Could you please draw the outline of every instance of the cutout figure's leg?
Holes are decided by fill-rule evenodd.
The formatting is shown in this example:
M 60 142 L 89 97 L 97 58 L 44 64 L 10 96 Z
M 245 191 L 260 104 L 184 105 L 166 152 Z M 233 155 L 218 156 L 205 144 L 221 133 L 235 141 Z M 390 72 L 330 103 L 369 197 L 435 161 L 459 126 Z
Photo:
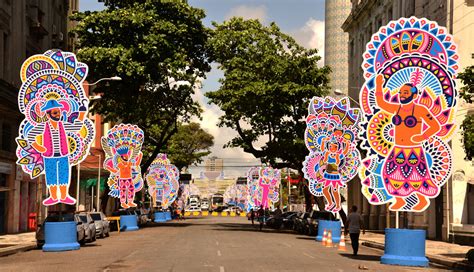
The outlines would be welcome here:
M 390 210 L 395 211 L 400 210 L 406 203 L 406 202 L 403 198 L 399 197 L 395 197 L 395 203 L 393 203 L 390 207 L 389 206 Z
M 417 193 L 416 194 L 419 199 L 419 200 L 418 204 L 413 207 L 413 210 L 417 211 L 421 211 L 425 209 L 429 204 L 429 202 L 425 196 L 421 194 Z
M 121 179 L 120 178 L 119 183 L 120 197 L 121 207 L 126 209 L 130 207 L 126 204 L 126 188 L 125 180 Z
M 330 209 L 334 205 L 333 202 L 330 192 L 330 186 L 327 186 L 323 187 L 323 194 L 325 198 L 328 203 L 326 207 L 326 210 Z
M 334 190 L 333 188 L 333 193 L 335 204 L 336 205 L 335 210 L 338 210 L 338 212 L 341 208 L 341 202 L 339 188 L 335 188 Z
M 138 205 L 133 202 L 134 201 L 135 193 L 134 186 L 132 180 L 128 180 L 127 189 L 128 189 L 127 198 L 127 202 L 129 207 L 135 207 Z

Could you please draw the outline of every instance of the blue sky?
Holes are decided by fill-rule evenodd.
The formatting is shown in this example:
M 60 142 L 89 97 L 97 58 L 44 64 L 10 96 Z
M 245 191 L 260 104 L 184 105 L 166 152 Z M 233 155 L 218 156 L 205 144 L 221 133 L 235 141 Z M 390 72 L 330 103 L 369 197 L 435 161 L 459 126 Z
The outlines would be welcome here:
M 321 56 L 324 56 L 324 0 L 228 0 L 187 0 L 190 5 L 204 9 L 207 16 L 204 20 L 205 26 L 211 26 L 212 21 L 220 22 L 234 16 L 244 17 L 244 19 L 259 19 L 262 23 L 267 24 L 271 22 L 276 22 L 283 32 L 291 35 L 302 45 L 308 48 L 319 48 Z M 242 158 L 248 160 L 252 160 L 253 156 L 245 153 L 241 150 L 236 148 L 230 149 L 224 149 L 221 147 L 237 133 L 227 128 L 218 128 L 216 124 L 219 117 L 222 113 L 219 108 L 214 105 L 207 104 L 207 99 L 202 95 L 209 91 L 217 90 L 219 86 L 218 80 L 222 75 L 222 71 L 216 69 L 216 65 L 213 65 L 213 69 L 207 76 L 201 89 L 197 91 L 195 99 L 199 101 L 204 109 L 203 118 L 200 122 L 202 126 L 215 137 L 215 145 L 212 149 L 213 155 L 226 158 Z M 91 10 L 100 10 L 104 9 L 104 5 L 96 0 L 80 0 L 80 11 Z

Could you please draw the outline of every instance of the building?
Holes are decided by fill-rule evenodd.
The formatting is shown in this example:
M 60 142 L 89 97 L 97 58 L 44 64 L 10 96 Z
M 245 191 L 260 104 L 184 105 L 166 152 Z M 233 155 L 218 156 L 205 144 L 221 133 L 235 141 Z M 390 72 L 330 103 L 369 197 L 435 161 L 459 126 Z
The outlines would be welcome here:
M 342 25 L 342 29 L 349 34 L 348 49 L 348 80 L 347 89 L 350 96 L 355 100 L 359 100 L 359 91 L 364 81 L 361 67 L 362 59 L 366 44 L 377 30 L 391 20 L 395 20 L 401 17 L 424 17 L 430 20 L 437 21 L 439 25 L 447 27 L 448 31 L 453 35 L 458 46 L 461 68 L 474 64 L 474 47 L 472 40 L 474 33 L 474 0 L 381 0 L 377 1 L 361 0 L 352 0 L 351 12 Z M 464 153 L 461 143 L 461 137 L 459 133 L 452 139 L 452 150 L 455 157 L 452 177 L 443 188 L 441 193 L 437 198 L 432 200 L 429 208 L 424 213 L 400 213 L 400 227 L 427 229 L 428 237 L 434 239 L 453 240 L 457 242 L 473 241 L 474 231 L 474 170 L 472 163 L 464 161 Z M 349 183 L 348 193 L 348 206 L 356 205 L 360 207 L 366 225 L 371 229 L 383 230 L 387 226 L 394 227 L 395 215 L 384 206 L 370 206 L 361 193 L 359 180 L 355 179 Z M 472 105 L 461 104 L 456 123 L 460 124 L 466 114 L 472 111 Z
M 324 64 L 330 67 L 332 71 L 329 77 L 332 91 L 337 89 L 347 93 L 348 75 L 348 70 L 347 66 L 348 56 L 347 52 L 348 34 L 341 29 L 341 25 L 350 13 L 352 5 L 350 0 L 325 0 L 325 43 L 324 47 L 325 49 Z
M 205 160 L 205 171 L 211 171 L 222 172 L 223 170 L 224 164 L 222 159 L 215 157 L 211 157 Z
M 0 0 L 0 130 L 0 140 L 0 233 L 14 233 L 28 230 L 28 217 L 30 213 L 35 213 L 39 208 L 39 200 L 44 193 L 38 180 L 31 180 L 16 164 L 16 147 L 15 138 L 18 133 L 18 128 L 23 117 L 18 110 L 17 101 L 17 96 L 21 83 L 19 72 L 23 61 L 31 55 L 42 53 L 52 48 L 67 49 L 67 17 L 69 5 L 67 0 L 48 1 L 44 0 Z

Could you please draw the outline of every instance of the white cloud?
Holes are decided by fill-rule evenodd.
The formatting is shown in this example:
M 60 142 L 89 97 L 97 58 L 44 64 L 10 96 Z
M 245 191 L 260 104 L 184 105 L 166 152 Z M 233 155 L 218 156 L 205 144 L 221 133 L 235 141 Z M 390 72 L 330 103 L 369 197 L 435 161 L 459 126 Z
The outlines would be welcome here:
M 322 58 L 319 62 L 321 65 L 324 64 L 324 42 L 325 34 L 324 21 L 317 20 L 310 18 L 305 24 L 305 25 L 298 29 L 294 31 L 290 32 L 290 33 L 295 39 L 298 43 L 305 47 L 310 49 L 314 49 L 314 48 L 318 49 L 318 55 Z
M 263 5 L 254 6 L 246 5 L 241 5 L 234 7 L 229 11 L 225 17 L 226 19 L 227 20 L 235 16 L 236 17 L 241 17 L 245 19 L 257 19 L 261 21 L 261 22 L 265 22 L 267 18 L 267 10 L 265 6 Z

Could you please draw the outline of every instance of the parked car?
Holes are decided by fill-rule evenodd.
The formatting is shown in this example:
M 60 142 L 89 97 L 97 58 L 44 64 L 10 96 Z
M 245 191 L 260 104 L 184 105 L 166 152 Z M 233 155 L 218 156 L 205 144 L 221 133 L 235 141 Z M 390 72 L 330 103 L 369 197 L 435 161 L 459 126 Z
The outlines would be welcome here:
M 82 213 L 74 215 L 82 222 L 85 232 L 85 239 L 83 243 L 90 243 L 96 241 L 96 227 L 94 221 L 89 214 L 85 213 Z
M 297 216 L 294 222 L 293 229 L 299 233 L 304 233 L 304 225 L 306 221 L 306 220 L 309 216 L 309 213 L 307 212 L 303 212 L 298 215 L 300 216 Z
M 204 211 L 208 211 L 210 207 L 209 202 L 210 201 L 206 198 L 203 198 L 201 202 L 201 210 Z
M 331 212 L 323 211 L 312 210 L 310 214 L 304 223 L 303 228 L 303 233 L 307 234 L 308 235 L 316 235 L 318 231 L 319 220 L 334 220 L 334 216 Z
M 36 238 L 37 246 L 40 250 L 42 248 L 45 242 L 44 229 L 44 223 L 47 222 L 64 222 L 75 221 L 76 223 L 77 241 L 82 244 L 86 243 L 85 242 L 85 233 L 84 226 L 81 220 L 80 220 L 73 215 L 75 214 L 62 214 L 60 217 L 60 214 L 51 214 L 46 217 L 46 218 L 42 224 L 38 224 L 36 232 Z
M 195 206 L 189 206 L 184 210 L 188 212 L 192 212 L 199 211 L 200 213 L 201 209 L 199 207 Z
M 96 227 L 96 236 L 98 236 L 102 238 L 107 237 L 109 237 L 110 233 L 110 222 L 107 220 L 105 215 L 101 212 L 91 212 L 90 215 L 94 221 L 94 223 Z
M 138 226 L 142 226 L 147 224 L 150 220 L 151 222 L 151 218 L 148 217 L 148 214 L 142 214 L 142 212 L 138 209 L 137 209 L 131 214 L 135 214 L 137 217 L 138 222 Z
M 293 229 L 293 226 L 296 219 L 298 215 L 299 214 L 295 212 L 283 218 L 283 223 L 282 221 L 283 227 L 283 228 L 288 229 Z
M 283 226 L 283 219 L 284 219 L 288 216 L 293 214 L 296 212 L 284 212 L 286 213 L 282 213 L 279 218 L 276 218 L 275 215 L 272 215 L 267 219 L 266 224 L 267 226 L 272 228 L 279 229 Z
M 240 207 L 236 206 L 231 206 L 233 207 L 229 207 L 223 210 L 223 212 L 225 212 L 229 213 L 234 212 L 238 215 L 241 215 L 239 214 L 243 211 L 242 210 Z

